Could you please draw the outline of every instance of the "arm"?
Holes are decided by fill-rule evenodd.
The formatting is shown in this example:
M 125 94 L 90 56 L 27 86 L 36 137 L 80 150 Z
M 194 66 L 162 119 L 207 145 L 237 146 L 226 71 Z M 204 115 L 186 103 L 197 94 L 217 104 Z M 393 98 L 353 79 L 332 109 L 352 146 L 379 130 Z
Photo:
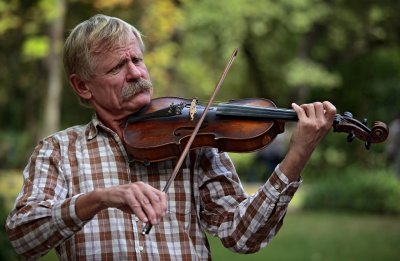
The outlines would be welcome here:
M 30 258 L 36 258 L 43 255 L 79 230 L 85 223 L 78 218 L 75 212 L 75 207 L 76 201 L 80 194 L 67 198 L 68 192 L 68 186 L 63 174 L 63 170 L 60 163 L 60 152 L 58 142 L 52 139 L 48 139 L 39 143 L 31 157 L 28 164 L 23 173 L 24 177 L 24 185 L 20 193 L 17 198 L 15 206 L 9 215 L 6 222 L 6 228 L 11 242 L 17 253 Z
M 213 150 L 209 150 L 205 154 L 200 163 L 199 177 L 201 177 L 200 186 L 200 192 L 201 210 L 200 214 L 202 227 L 213 235 L 219 237 L 224 246 L 235 252 L 244 253 L 251 253 L 256 252 L 269 243 L 277 233 L 281 226 L 289 203 L 294 194 L 301 182 L 302 181 L 290 182 L 285 175 L 279 171 L 274 171 L 266 183 L 254 194 L 249 197 L 244 191 L 240 183 L 239 178 L 227 154 L 220 154 Z
M 282 172 L 288 177 L 289 181 L 298 180 L 301 172 L 304 168 L 315 148 L 331 128 L 336 112 L 336 108 L 329 102 L 322 102 L 324 103 L 317 102 L 309 104 L 305 104 L 300 106 L 296 104 L 292 104 L 293 109 L 295 110 L 298 116 L 299 120 L 293 133 L 291 139 L 288 151 L 284 159 L 280 165 Z
M 299 121 L 293 134 L 287 155 L 268 180 L 253 196 L 247 197 L 242 191 L 237 177 L 232 166 L 223 159 L 209 157 L 212 167 L 205 176 L 209 176 L 211 180 L 202 181 L 206 185 L 201 186 L 202 201 L 204 210 L 202 214 L 205 225 L 211 234 L 218 236 L 226 247 L 238 252 L 250 253 L 257 251 L 268 243 L 276 234 L 281 226 L 289 203 L 299 185 L 300 174 L 315 148 L 331 127 L 336 111 L 335 107 L 327 102 L 298 106 L 294 103 L 293 107 L 298 115 Z M 204 166 L 211 166 L 207 162 Z
M 100 211 L 109 207 L 115 207 L 129 213 L 135 214 L 143 220 L 155 223 L 165 214 L 166 206 L 166 198 L 165 194 L 142 182 L 138 182 L 119 186 L 104 188 L 97 188 L 85 194 L 74 194 L 74 190 L 71 186 L 71 177 L 65 170 L 70 159 L 63 158 L 60 150 L 60 146 L 56 139 L 50 138 L 38 144 L 24 172 L 24 186 L 16 201 L 15 207 L 10 214 L 7 220 L 6 225 L 10 240 L 17 253 L 30 258 L 36 258 L 46 253 L 72 236 L 77 232 Z M 63 159 L 66 163 L 61 163 Z

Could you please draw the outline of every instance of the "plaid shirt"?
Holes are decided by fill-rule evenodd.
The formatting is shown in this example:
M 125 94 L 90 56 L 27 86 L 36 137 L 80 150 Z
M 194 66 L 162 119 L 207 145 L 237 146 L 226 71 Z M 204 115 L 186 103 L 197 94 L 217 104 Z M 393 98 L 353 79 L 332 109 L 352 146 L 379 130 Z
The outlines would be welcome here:
M 83 221 L 77 217 L 74 204 L 80 195 L 101 187 L 109 187 L 138 181 L 142 181 L 162 190 L 166 183 L 177 160 L 168 160 L 147 166 L 130 160 L 119 137 L 94 117 L 89 124 L 70 128 L 42 140 L 35 149 L 24 172 L 24 185 L 6 222 L 6 227 L 12 244 L 18 253 L 30 259 L 34 259 L 47 253 L 54 246 L 61 260 L 204 260 L 211 259 L 210 250 L 205 231 L 220 238 L 225 247 L 241 253 L 249 253 L 257 251 L 268 243 L 277 233 L 282 223 L 288 204 L 301 182 L 296 182 L 289 184 L 284 174 L 277 168 L 270 178 L 254 195 L 248 196 L 244 191 L 232 163 L 226 153 L 218 153 L 216 149 L 205 148 L 192 151 L 186 160 L 168 192 L 168 210 L 166 215 L 158 225 L 154 226 L 148 235 L 142 235 L 143 224 L 136 216 L 125 213 L 115 208 L 109 208 L 101 211 L 91 219 Z

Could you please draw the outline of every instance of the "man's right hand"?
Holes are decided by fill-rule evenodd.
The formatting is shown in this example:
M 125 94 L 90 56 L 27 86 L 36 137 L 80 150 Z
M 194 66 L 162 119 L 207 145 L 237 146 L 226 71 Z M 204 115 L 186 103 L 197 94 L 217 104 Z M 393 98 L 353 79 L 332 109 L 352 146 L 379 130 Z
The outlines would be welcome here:
M 167 198 L 165 193 L 143 182 L 136 182 L 134 183 L 106 188 L 97 189 L 89 193 L 83 195 L 79 197 L 76 203 L 76 210 L 78 217 L 82 220 L 86 220 L 91 218 L 99 212 L 99 211 L 110 207 L 117 208 L 127 213 L 134 214 L 143 222 L 149 222 L 153 225 L 158 223 L 161 218 L 165 216 L 167 209 Z

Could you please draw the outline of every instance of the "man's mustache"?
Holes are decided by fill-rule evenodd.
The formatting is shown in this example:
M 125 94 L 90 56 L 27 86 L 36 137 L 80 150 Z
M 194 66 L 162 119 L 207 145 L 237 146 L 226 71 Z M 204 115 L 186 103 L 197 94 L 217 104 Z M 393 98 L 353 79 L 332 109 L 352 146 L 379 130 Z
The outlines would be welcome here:
M 134 82 L 131 82 L 125 85 L 122 90 L 122 95 L 123 99 L 127 99 L 134 95 L 143 91 L 145 91 L 149 90 L 153 88 L 151 81 L 141 78 L 140 78 Z

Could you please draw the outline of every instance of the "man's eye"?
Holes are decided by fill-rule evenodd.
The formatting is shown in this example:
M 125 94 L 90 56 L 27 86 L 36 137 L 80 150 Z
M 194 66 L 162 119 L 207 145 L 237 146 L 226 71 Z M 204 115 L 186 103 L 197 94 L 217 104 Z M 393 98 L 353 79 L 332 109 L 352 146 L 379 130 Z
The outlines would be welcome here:
M 112 73 L 118 72 L 121 68 L 122 68 L 123 64 L 118 64 L 118 65 L 114 67 L 109 71 Z
M 143 59 L 141 58 L 132 58 L 132 63 L 137 64 L 143 61 Z

